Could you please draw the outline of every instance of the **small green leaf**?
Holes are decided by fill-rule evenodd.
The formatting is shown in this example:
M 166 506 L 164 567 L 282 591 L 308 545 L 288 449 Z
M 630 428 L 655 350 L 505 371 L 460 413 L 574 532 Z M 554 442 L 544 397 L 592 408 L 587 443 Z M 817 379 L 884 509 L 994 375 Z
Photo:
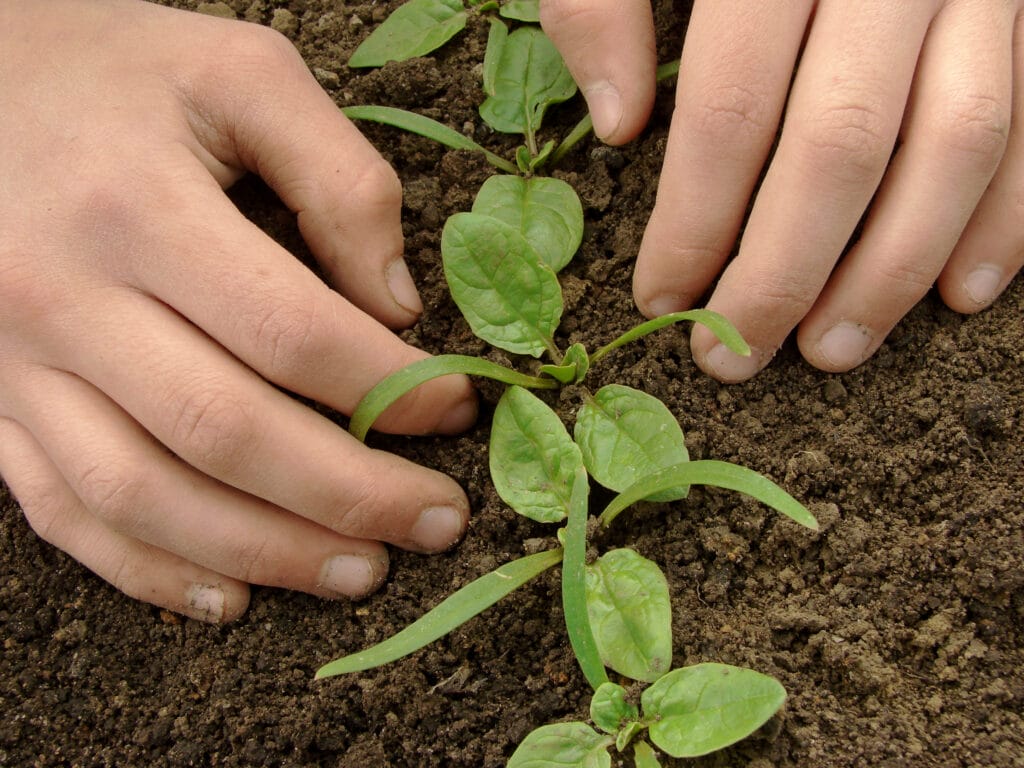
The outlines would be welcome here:
M 585 347 L 580 343 L 575 343 L 569 347 L 560 365 L 545 364 L 540 367 L 540 372 L 551 376 L 563 384 L 579 383 L 585 376 L 589 369 L 589 359 Z
M 634 754 L 635 768 L 662 768 L 652 747 L 644 741 L 634 742 Z
M 639 716 L 637 707 L 629 703 L 626 698 L 626 691 L 622 686 L 608 681 L 597 688 L 591 701 L 590 712 L 591 720 L 602 730 L 615 736 L 628 722 L 637 720 Z
M 646 728 L 646 725 L 638 721 L 634 721 L 626 724 L 617 734 L 615 744 L 617 751 L 623 752 L 636 736 Z
M 350 119 L 363 119 L 398 128 L 433 140 L 445 146 L 459 150 L 476 151 L 482 153 L 491 165 L 507 173 L 516 174 L 516 167 L 505 159 L 493 153 L 457 131 L 428 117 L 401 109 L 383 106 L 361 105 L 342 108 L 343 114 Z
M 503 17 L 527 23 L 539 23 L 540 19 L 539 12 L 539 0 L 508 0 L 501 5 L 500 14 Z
M 567 265 L 575 254 L 581 243 L 584 225 L 583 209 L 579 197 L 570 185 L 561 180 L 547 177 L 533 177 L 526 179 L 518 176 L 494 175 L 487 179 L 481 187 L 473 204 L 472 212 L 494 217 L 513 227 L 522 234 L 547 265 L 557 272 Z
M 444 270 L 453 298 L 476 335 L 495 346 L 511 352 L 539 357 L 544 351 L 553 349 L 552 337 L 560 321 L 562 310 L 561 288 L 554 272 L 542 262 L 536 251 L 516 229 L 493 217 L 475 213 L 459 213 L 450 217 L 444 226 L 441 245 Z
M 601 523 L 607 528 L 619 513 L 636 502 L 680 485 L 709 485 L 736 491 L 749 495 L 811 530 L 818 530 L 818 523 L 809 510 L 772 481 L 748 468 L 726 462 L 711 460 L 700 460 L 669 467 L 643 479 L 614 498 L 607 506 L 600 516 Z
M 595 480 L 611 490 L 623 491 L 653 473 L 687 461 L 688 455 L 681 427 L 666 406 L 655 397 L 624 385 L 609 385 L 602 388 L 582 406 L 578 414 L 573 434 L 582 451 L 585 465 Z M 652 495 L 652 501 L 669 501 L 686 497 L 689 487 L 681 485 Z
M 660 679 L 642 694 L 642 706 L 645 718 L 653 721 L 649 729 L 650 737 L 654 744 L 672 756 L 690 758 L 705 755 L 730 745 L 752 734 L 775 714 L 785 701 L 786 693 L 782 685 L 773 678 L 755 671 L 722 664 L 707 663 L 674 670 Z
M 427 54 L 439 48 L 465 27 L 468 16 L 460 0 L 410 0 L 400 6 L 363 41 L 350 58 L 348 63 L 350 67 L 373 67 L 382 66 L 389 61 L 402 61 Z
M 577 91 L 576 85 L 553 43 L 539 28 L 530 26 L 518 29 L 510 34 L 502 45 L 493 83 L 494 89 L 479 109 L 481 116 L 495 131 L 533 136 L 540 127 L 546 110 L 550 105 L 570 99 Z
M 587 602 L 591 626 L 604 664 L 619 673 L 632 679 L 650 682 L 657 680 L 670 668 L 672 656 L 671 607 L 667 581 L 660 568 L 653 562 L 628 549 L 614 549 L 587 567 Z
M 538 398 L 520 387 L 512 386 L 505 391 L 495 410 L 492 424 L 489 454 L 491 476 L 498 495 L 518 513 L 539 522 L 558 522 L 566 518 L 570 508 L 573 479 L 583 465 L 579 450 L 570 437 L 558 416 Z
M 487 45 L 485 51 L 483 66 L 483 90 L 488 95 L 493 95 L 496 91 L 496 85 L 503 49 L 508 37 L 508 27 L 498 19 L 491 19 Z
M 553 152 L 555 145 L 554 140 L 549 140 L 542 146 L 534 157 L 530 161 L 529 165 L 531 173 L 542 167 L 547 161 Z
M 440 355 L 415 362 L 383 379 L 362 398 L 350 419 L 349 432 L 362 442 L 370 428 L 380 415 L 403 395 L 420 385 L 435 378 L 452 374 L 465 374 L 490 378 L 507 384 L 533 388 L 550 389 L 557 388 L 557 383 L 549 379 L 530 376 L 481 358 L 458 355 Z
M 607 749 L 612 743 L 612 737 L 600 734 L 582 722 L 569 722 L 542 726 L 529 734 L 519 746 L 507 763 L 507 768 L 611 768 L 611 756 Z
M 398 659 L 447 634 L 545 570 L 558 563 L 562 557 L 562 551 L 556 549 L 529 555 L 506 564 L 480 577 L 451 595 L 420 618 L 390 638 L 366 650 L 337 659 L 323 666 L 316 674 L 316 679 L 374 668 Z

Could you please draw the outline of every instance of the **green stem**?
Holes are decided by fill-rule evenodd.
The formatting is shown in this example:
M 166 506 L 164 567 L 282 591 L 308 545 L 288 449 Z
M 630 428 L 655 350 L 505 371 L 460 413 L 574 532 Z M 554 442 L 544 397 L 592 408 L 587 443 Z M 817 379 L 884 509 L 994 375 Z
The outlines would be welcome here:
M 460 355 L 440 355 L 418 361 L 392 374 L 381 381 L 363 397 L 350 419 L 349 432 L 359 440 L 364 440 L 369 429 L 381 414 L 403 395 L 421 384 L 444 375 L 459 374 L 482 376 L 506 383 L 534 389 L 556 389 L 560 384 L 554 379 L 531 376 L 480 358 Z
M 568 520 L 563 532 L 563 544 L 564 548 L 562 582 L 563 606 L 567 631 L 570 641 L 578 662 L 587 680 L 595 691 L 609 680 L 590 626 L 586 600 L 586 585 L 585 562 L 586 558 L 589 479 L 585 470 L 580 468 L 574 476 Z
M 691 321 L 703 324 L 716 335 L 716 337 L 732 351 L 745 356 L 750 354 L 749 347 L 732 324 L 723 316 L 710 310 L 697 309 L 667 314 L 641 324 L 635 327 L 593 353 L 590 357 L 591 366 L 616 349 L 660 329 L 682 321 Z

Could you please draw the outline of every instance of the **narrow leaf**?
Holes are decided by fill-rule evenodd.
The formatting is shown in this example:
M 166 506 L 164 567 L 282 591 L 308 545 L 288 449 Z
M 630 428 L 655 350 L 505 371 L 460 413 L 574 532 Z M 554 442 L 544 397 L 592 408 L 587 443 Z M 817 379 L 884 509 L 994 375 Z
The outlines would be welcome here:
M 688 461 L 688 455 L 681 427 L 666 406 L 655 397 L 624 385 L 609 385 L 600 389 L 593 397 L 588 399 L 578 413 L 573 435 L 582 452 L 587 470 L 600 483 L 611 490 L 624 491 L 642 479 L 661 470 Z M 668 501 L 684 498 L 688 492 L 686 484 L 652 495 L 651 501 Z
M 493 153 L 457 131 L 431 118 L 401 109 L 383 106 L 349 106 L 341 110 L 350 119 L 361 119 L 391 126 L 428 138 L 453 149 L 475 151 L 483 153 L 490 164 L 507 173 L 516 174 L 516 167 L 508 161 Z
M 491 432 L 489 458 L 491 475 L 498 495 L 518 513 L 539 522 L 559 522 L 569 515 L 574 477 L 583 465 L 578 447 L 573 443 L 560 419 L 546 404 L 523 388 L 512 386 L 506 390 L 495 409 Z
M 729 349 L 737 354 L 745 356 L 750 354 L 749 346 L 728 319 L 716 312 L 704 309 L 697 309 L 667 314 L 641 324 L 632 329 L 595 352 L 592 357 L 593 364 L 617 348 L 670 325 L 684 321 L 692 321 L 705 325 Z
M 403 657 L 444 636 L 542 572 L 558 563 L 562 556 L 561 550 L 555 549 L 520 558 L 480 577 L 451 595 L 419 619 L 392 637 L 366 650 L 337 659 L 323 666 L 316 674 L 316 679 L 374 668 Z
M 532 135 L 539 129 L 546 109 L 551 105 L 571 98 L 576 92 L 576 85 L 556 48 L 550 40 L 539 28 L 529 26 L 518 29 L 509 35 L 502 48 L 493 84 L 494 91 L 479 108 L 481 116 L 497 132 Z
M 499 14 L 503 17 L 523 22 L 532 23 L 539 23 L 540 19 L 539 12 L 539 0 L 508 0 L 502 3 Z
M 609 551 L 587 568 L 587 603 L 591 626 L 602 660 L 606 666 L 631 679 L 654 682 L 671 667 L 672 652 L 671 607 L 667 581 L 659 566 L 628 548 Z
M 584 225 L 582 205 L 578 196 L 570 185 L 561 180 L 547 177 L 533 177 L 526 179 L 519 176 L 495 175 L 488 178 L 480 188 L 472 208 L 473 212 L 497 218 L 520 232 L 547 265 L 557 272 L 570 262 L 581 244 Z
M 566 627 L 570 642 L 579 664 L 588 682 L 596 692 L 608 679 L 590 624 L 588 608 L 585 563 L 586 556 L 589 482 L 585 471 L 581 466 L 573 482 L 571 507 L 567 523 L 563 531 L 564 559 L 562 573 L 562 596 Z
M 586 724 L 578 722 L 569 722 L 542 726 L 529 734 L 519 746 L 507 763 L 507 768 L 611 768 L 611 756 L 607 749 L 614 742 L 610 736 L 600 734 Z
M 410 0 L 400 6 L 363 41 L 350 58 L 348 63 L 351 68 L 382 66 L 389 61 L 402 61 L 427 54 L 439 48 L 465 27 L 468 16 L 460 0 Z
M 705 755 L 730 745 L 752 734 L 777 712 L 785 701 L 786 693 L 782 685 L 773 678 L 755 671 L 722 664 L 707 663 L 674 670 L 642 693 L 642 705 L 645 718 L 651 720 L 649 735 L 654 744 L 672 756 L 690 758 Z
M 486 377 L 508 384 L 531 388 L 554 389 L 559 385 L 551 379 L 533 377 L 477 357 L 457 355 L 440 355 L 418 361 L 392 374 L 381 381 L 363 397 L 350 419 L 349 432 L 360 441 L 364 440 L 369 429 L 381 414 L 403 395 L 425 382 L 445 375 L 462 374 Z
M 508 37 L 508 27 L 498 19 L 491 19 L 488 39 L 483 64 L 483 90 L 488 95 L 493 95 L 496 91 L 496 85 L 503 49 Z
M 702 460 L 682 464 L 662 470 L 640 481 L 617 496 L 611 501 L 600 516 L 601 523 L 607 527 L 620 512 L 637 502 L 668 489 L 681 485 L 709 485 L 745 493 L 808 528 L 818 531 L 818 523 L 809 510 L 772 481 L 748 468 L 722 461 Z
M 553 347 L 552 337 L 561 317 L 562 309 L 561 289 L 555 274 L 540 258 L 536 251 L 516 229 L 493 217 L 475 213 L 458 213 L 448 219 L 442 233 L 442 253 L 445 275 L 453 297 L 475 334 L 493 345 L 514 353 L 527 354 L 537 357 Z

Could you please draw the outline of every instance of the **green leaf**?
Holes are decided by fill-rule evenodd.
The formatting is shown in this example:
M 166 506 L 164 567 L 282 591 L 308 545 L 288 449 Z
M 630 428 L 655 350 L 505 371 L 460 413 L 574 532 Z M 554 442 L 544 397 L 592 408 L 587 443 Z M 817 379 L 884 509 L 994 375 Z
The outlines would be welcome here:
M 644 741 L 634 742 L 634 754 L 635 768 L 662 768 L 652 747 Z
M 507 768 L 611 768 L 611 756 L 607 750 L 612 743 L 611 737 L 603 735 L 581 722 L 569 722 L 542 726 L 529 734 L 518 747 L 507 763 Z
M 539 12 L 539 0 L 508 0 L 501 5 L 500 14 L 503 17 L 527 23 L 539 23 L 540 19 Z
M 350 419 L 349 432 L 360 441 L 364 440 L 369 429 L 381 414 L 403 395 L 429 380 L 451 374 L 464 374 L 486 377 L 508 384 L 531 388 L 553 389 L 559 386 L 554 380 L 530 376 L 481 358 L 458 355 L 440 355 L 415 362 L 383 379 L 363 397 Z
M 540 127 L 546 110 L 550 105 L 570 99 L 577 91 L 576 85 L 556 48 L 547 36 L 537 27 L 523 27 L 509 34 L 501 48 L 499 61 L 495 66 L 493 84 L 494 89 L 479 109 L 481 116 L 495 131 L 533 136 Z
M 748 736 L 764 724 L 784 704 L 786 693 L 782 685 L 773 678 L 755 671 L 722 664 L 709 663 L 673 670 L 642 693 L 642 705 L 645 718 L 652 720 L 649 730 L 651 742 L 674 757 L 698 757 L 726 747 Z
M 582 451 L 586 467 L 595 480 L 611 490 L 623 491 L 655 472 L 688 461 L 688 455 L 681 427 L 666 406 L 655 397 L 624 385 L 607 385 L 584 403 L 578 414 L 573 435 Z M 668 501 L 684 498 L 688 492 L 686 484 L 651 495 L 652 501 Z
M 445 275 L 453 298 L 477 336 L 497 347 L 513 352 L 538 357 L 545 351 L 554 349 L 552 338 L 562 314 L 561 289 L 555 274 L 540 258 L 536 251 L 516 229 L 493 217 L 475 213 L 459 213 L 450 217 L 444 226 L 441 245 Z
M 629 549 L 614 549 L 586 568 L 587 602 L 591 626 L 604 664 L 619 673 L 632 679 L 653 683 L 671 667 L 672 652 L 671 607 L 667 581 L 659 566 Z
M 704 309 L 697 309 L 667 314 L 641 324 L 632 329 L 595 352 L 591 359 L 592 365 L 617 348 L 670 325 L 685 321 L 691 321 L 705 325 L 730 350 L 739 355 L 746 356 L 750 354 L 749 346 L 728 319 L 716 312 Z
M 317 679 L 345 673 L 361 671 L 383 665 L 409 654 L 447 634 L 545 570 L 557 564 L 562 558 L 562 550 L 555 549 L 520 558 L 480 577 L 451 595 L 416 621 L 390 638 L 366 650 L 337 659 L 322 667 L 316 674 Z
M 465 27 L 468 16 L 460 0 L 410 0 L 399 7 L 364 40 L 352 55 L 348 63 L 350 67 L 373 67 L 382 66 L 389 61 L 402 61 L 427 54 L 439 48 Z
M 523 388 L 512 386 L 505 391 L 495 410 L 492 424 L 489 453 L 490 471 L 498 495 L 518 513 L 539 522 L 560 522 L 569 514 L 574 476 L 583 466 L 578 447 L 573 443 L 560 419 L 546 404 Z
M 748 468 L 726 462 L 711 460 L 702 460 L 677 465 L 660 471 L 643 479 L 614 498 L 601 514 L 600 519 L 604 526 L 609 526 L 618 514 L 633 504 L 663 491 L 683 484 L 714 486 L 745 493 L 808 528 L 818 531 L 818 523 L 811 513 L 799 502 L 772 481 Z
M 585 471 L 581 465 L 573 481 L 572 496 L 567 524 L 559 532 L 564 548 L 562 576 L 562 599 L 567 633 L 576 658 L 588 682 L 595 691 L 608 680 L 590 624 L 587 603 L 585 561 L 586 560 L 589 481 Z
M 455 149 L 481 152 L 491 165 L 507 173 L 516 173 L 516 167 L 505 159 L 493 153 L 457 131 L 428 117 L 401 109 L 383 106 L 350 106 L 342 109 L 343 114 L 350 119 L 361 119 L 391 126 L 431 139 L 445 146 Z
M 582 241 L 584 222 L 582 205 L 578 196 L 570 185 L 561 180 L 547 177 L 533 177 L 526 179 L 518 176 L 494 175 L 487 179 L 481 187 L 473 204 L 472 212 L 497 218 L 520 232 L 547 265 L 557 272 L 571 261 Z
M 634 721 L 626 724 L 619 732 L 616 736 L 615 746 L 619 752 L 623 752 L 626 748 L 638 734 L 644 730 L 647 726 L 639 721 Z
M 560 365 L 547 364 L 540 366 L 540 371 L 554 378 L 563 384 L 578 383 L 584 378 L 589 369 L 589 359 L 585 347 L 580 343 L 575 343 L 567 350 Z
M 590 715 L 593 722 L 602 730 L 612 735 L 616 735 L 628 722 L 637 720 L 639 716 L 637 707 L 629 703 L 626 698 L 626 690 L 620 685 L 608 681 L 597 688 L 591 701 Z
M 501 63 L 502 51 L 508 38 L 508 27 L 498 19 L 491 19 L 487 45 L 485 51 L 483 66 L 483 90 L 488 95 L 493 95 L 496 91 L 499 68 Z

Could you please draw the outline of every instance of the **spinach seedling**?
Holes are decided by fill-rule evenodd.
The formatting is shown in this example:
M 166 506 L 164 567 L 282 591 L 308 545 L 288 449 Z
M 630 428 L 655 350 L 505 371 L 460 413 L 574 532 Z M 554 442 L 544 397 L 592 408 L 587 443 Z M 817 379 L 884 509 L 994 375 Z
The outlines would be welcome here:
M 523 25 L 511 32 L 500 19 L 492 19 L 483 69 L 482 118 L 497 131 L 522 135 L 524 142 L 510 162 L 446 126 L 419 115 L 387 107 L 346 108 L 349 117 L 374 120 L 430 137 L 451 148 L 478 150 L 500 172 L 483 183 L 470 210 L 447 220 L 440 238 L 444 273 L 454 300 L 474 333 L 489 344 L 514 354 L 543 359 L 535 375 L 469 356 L 441 355 L 415 363 L 382 381 L 359 403 L 348 430 L 361 440 L 383 410 L 411 389 L 438 376 L 459 373 L 491 378 L 508 385 L 494 410 L 489 449 L 490 473 L 497 493 L 515 512 L 539 523 L 557 525 L 558 546 L 506 564 L 463 587 L 398 634 L 366 650 L 332 661 L 317 672 L 318 678 L 372 668 L 404 656 L 441 637 L 549 568 L 562 564 L 562 599 L 568 640 L 593 692 L 590 721 L 544 725 L 527 736 L 508 761 L 510 768 L 546 766 L 611 766 L 611 750 L 631 750 L 638 768 L 658 766 L 656 748 L 677 758 L 707 754 L 748 736 L 780 709 L 786 696 L 780 682 L 758 672 L 715 663 L 672 669 L 671 604 L 667 579 L 657 564 L 628 548 L 613 549 L 587 563 L 590 479 L 617 493 L 596 519 L 605 528 L 638 501 L 675 503 L 686 498 L 692 485 L 708 485 L 744 492 L 812 530 L 818 525 L 806 508 L 773 482 L 749 469 L 722 461 L 690 461 L 681 427 L 663 402 L 635 388 L 612 383 L 591 392 L 586 383 L 592 369 L 622 346 L 684 320 L 704 324 L 733 352 L 749 355 L 749 347 L 725 317 L 701 308 L 648 320 L 591 353 L 577 342 L 563 351 L 555 341 L 564 306 L 558 272 L 570 262 L 582 241 L 584 210 L 570 184 L 540 174 L 591 130 L 587 117 L 558 145 L 538 141 L 546 109 L 574 95 L 576 87 L 555 48 L 537 26 Z M 412 0 L 393 13 L 353 55 L 353 67 L 418 55 L 445 42 L 465 25 L 467 9 L 455 0 Z M 581 397 L 571 435 L 561 417 L 530 390 L 554 389 L 572 383 Z M 504 17 L 532 21 L 537 2 L 506 2 L 498 7 Z M 607 671 L 648 685 L 635 705 L 622 686 L 610 680 Z M 479 10 L 493 10 L 495 3 L 475 3 Z M 659 71 L 664 77 L 677 71 L 671 64 Z

